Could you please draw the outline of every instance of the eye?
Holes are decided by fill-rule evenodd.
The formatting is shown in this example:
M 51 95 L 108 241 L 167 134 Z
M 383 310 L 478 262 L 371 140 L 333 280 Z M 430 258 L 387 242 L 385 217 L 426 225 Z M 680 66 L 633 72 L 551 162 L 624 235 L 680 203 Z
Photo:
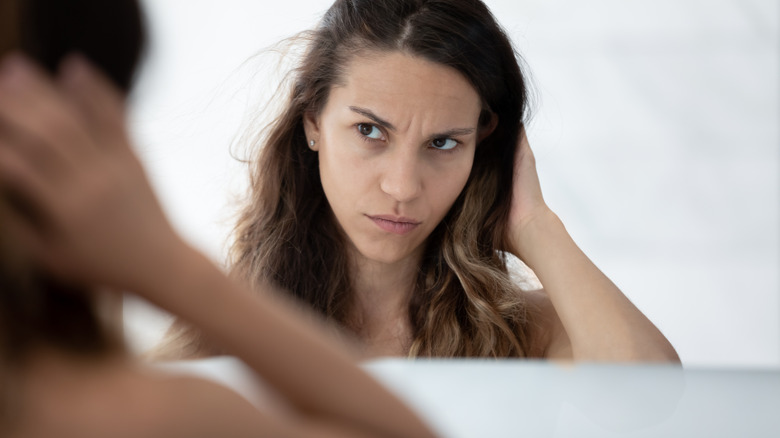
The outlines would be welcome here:
M 439 150 L 450 150 L 456 147 L 459 143 L 455 140 L 450 138 L 437 138 L 432 141 L 431 144 L 432 147 Z
M 360 134 L 366 137 L 377 140 L 381 140 L 383 137 L 382 133 L 380 129 L 374 125 L 366 123 L 360 123 L 357 125 L 357 129 Z

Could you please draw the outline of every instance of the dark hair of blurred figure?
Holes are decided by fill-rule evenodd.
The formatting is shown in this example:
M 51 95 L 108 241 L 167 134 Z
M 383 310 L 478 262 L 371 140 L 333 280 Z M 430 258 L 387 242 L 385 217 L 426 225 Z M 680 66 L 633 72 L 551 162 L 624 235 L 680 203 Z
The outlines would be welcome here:
M 145 43 L 145 34 L 141 11 L 136 0 L 0 0 L 0 57 L 14 51 L 25 54 L 53 74 L 65 56 L 75 52 L 80 53 L 102 70 L 125 93 L 129 92 Z M 54 347 L 70 353 L 93 356 L 123 352 L 120 336 L 106 327 L 94 296 L 77 290 L 82 286 L 64 284 L 41 270 L 25 256 L 26 249 L 0 225 L 0 366 L 15 367 L 22 365 L 30 349 L 41 346 Z M 9 212 L 7 206 L 18 201 L 9 193 L 0 192 L 0 223 L 5 221 Z

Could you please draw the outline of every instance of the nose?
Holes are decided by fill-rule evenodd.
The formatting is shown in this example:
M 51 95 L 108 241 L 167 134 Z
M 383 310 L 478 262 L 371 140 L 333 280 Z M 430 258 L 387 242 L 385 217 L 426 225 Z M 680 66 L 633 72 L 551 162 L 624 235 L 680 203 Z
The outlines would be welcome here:
M 387 161 L 384 164 L 384 169 L 380 184 L 381 190 L 399 203 L 408 202 L 419 196 L 422 190 L 422 171 L 418 156 L 412 148 L 396 148 L 398 149 L 387 157 Z

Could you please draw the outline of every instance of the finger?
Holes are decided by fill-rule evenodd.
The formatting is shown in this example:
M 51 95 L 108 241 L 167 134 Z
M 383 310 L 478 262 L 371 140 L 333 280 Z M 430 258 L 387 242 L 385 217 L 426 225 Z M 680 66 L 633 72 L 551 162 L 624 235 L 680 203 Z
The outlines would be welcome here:
M 52 183 L 41 177 L 39 172 L 23 157 L 18 154 L 17 150 L 7 147 L 4 141 L 0 138 L 0 186 L 5 200 L 31 220 L 44 228 L 48 223 L 52 213 L 55 209 L 56 195 L 51 189 Z
M 63 61 L 58 79 L 62 89 L 71 101 L 81 112 L 84 120 L 88 123 L 91 132 L 96 138 L 100 147 L 116 147 L 126 143 L 124 97 L 109 79 L 107 78 L 84 57 L 77 54 L 71 54 Z
M 11 55 L 3 60 L 0 70 L 0 119 L 4 124 L 29 136 L 38 138 L 55 153 L 62 157 L 68 158 L 71 163 L 78 160 L 78 152 L 82 151 L 89 143 L 89 138 L 78 119 L 73 108 L 56 88 L 45 72 L 21 55 Z
M 0 198 L 0 221 L 3 225 L 2 233 L 3 247 L 11 249 L 17 260 L 24 262 L 31 258 L 40 259 L 45 257 L 42 233 L 38 229 L 33 221 L 23 213 L 19 211 L 7 197 L 4 196 Z
M 3 231 L 3 238 L 8 240 L 4 242 L 5 248 L 11 249 L 19 262 L 18 269 L 24 269 L 30 267 L 32 262 L 36 268 L 40 267 L 53 274 L 63 279 L 69 279 L 72 273 L 66 258 L 58 250 L 57 242 L 34 222 L 13 207 L 0 208 L 0 218 L 4 226 Z
M 0 148 L 0 207 L 3 225 L 2 234 L 13 236 L 13 244 L 18 245 L 19 251 L 31 256 L 38 263 L 53 272 L 66 273 L 64 258 L 58 254 L 57 246 L 59 239 L 54 218 L 55 199 L 46 184 L 36 180 L 34 172 L 24 168 L 25 164 L 6 149 Z
M 67 158 L 63 156 L 56 149 L 52 150 L 44 144 L 43 140 L 35 138 L 0 119 L 0 141 L 3 147 L 7 148 L 14 149 L 16 154 L 22 157 L 41 174 L 52 176 L 56 176 L 61 173 L 61 169 L 66 166 Z

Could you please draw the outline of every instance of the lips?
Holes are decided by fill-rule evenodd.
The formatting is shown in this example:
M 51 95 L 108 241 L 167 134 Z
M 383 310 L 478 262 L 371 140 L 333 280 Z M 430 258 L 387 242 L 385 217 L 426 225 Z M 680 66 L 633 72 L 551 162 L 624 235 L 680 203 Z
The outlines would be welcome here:
M 413 231 L 420 223 L 420 222 L 410 218 L 401 217 L 389 215 L 378 215 L 374 216 L 368 215 L 366 216 L 373 221 L 380 229 L 394 234 L 403 235 Z

